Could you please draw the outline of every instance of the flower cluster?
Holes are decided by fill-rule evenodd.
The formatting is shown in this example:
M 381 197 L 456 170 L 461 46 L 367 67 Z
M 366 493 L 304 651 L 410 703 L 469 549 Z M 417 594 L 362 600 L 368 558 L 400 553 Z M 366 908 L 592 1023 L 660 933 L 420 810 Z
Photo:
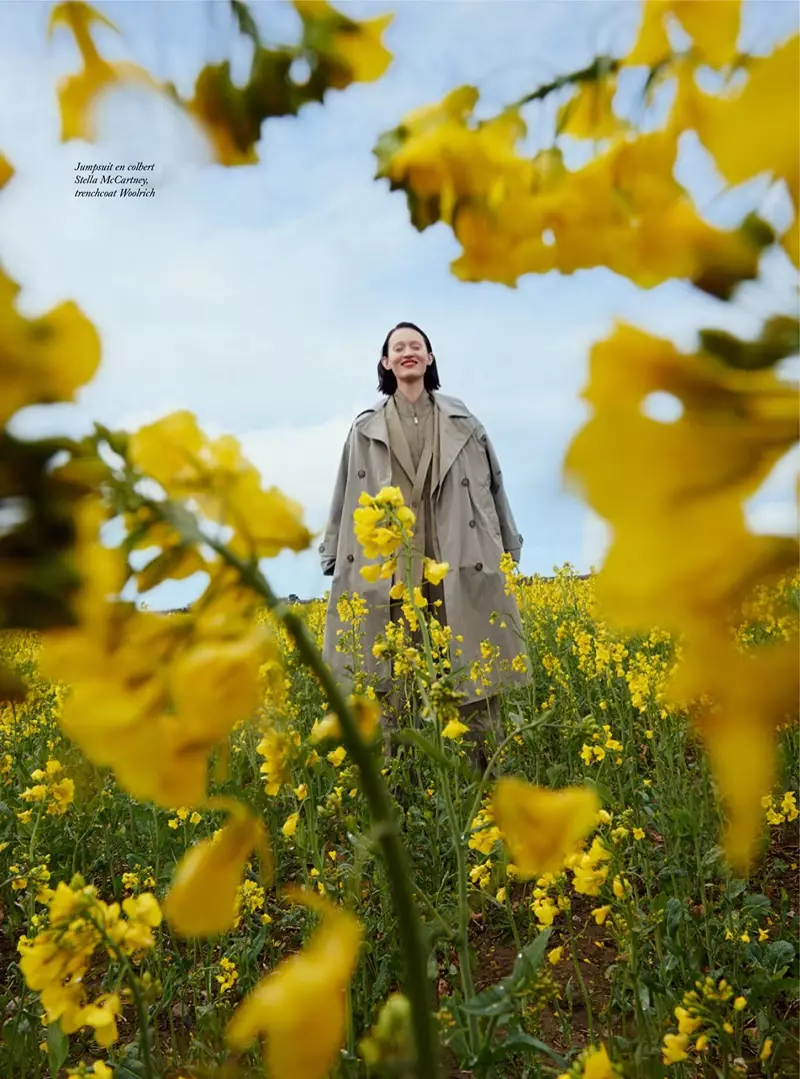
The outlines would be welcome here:
M 767 822 L 773 826 L 796 820 L 799 814 L 796 799 L 795 791 L 786 791 L 781 801 L 776 808 L 775 801 L 772 795 L 762 796 L 761 805 L 765 809 Z
M 618 766 L 623 761 L 619 755 L 624 751 L 623 745 L 612 736 L 610 724 L 603 724 L 602 733 L 596 732 L 591 735 L 594 745 L 584 744 L 581 750 L 581 758 L 587 766 L 595 762 L 602 762 L 608 753 L 614 754 L 613 758 Z
M 684 994 L 682 1004 L 675 1007 L 674 1014 L 677 1021 L 677 1031 L 665 1034 L 662 1052 L 663 1062 L 668 1065 L 688 1060 L 691 1051 L 699 1055 L 713 1053 L 715 1046 L 730 1051 L 739 1018 L 747 1006 L 747 998 L 742 995 L 735 995 L 732 987 L 725 979 L 715 980 L 708 975 L 704 980 L 697 980 L 694 989 Z
M 122 587 L 124 564 L 119 553 L 99 545 L 99 530 L 105 513 L 99 504 L 83 506 L 80 518 L 80 560 L 86 572 L 80 598 L 81 625 L 49 633 L 41 657 L 43 673 L 73 686 L 61 716 L 62 727 L 96 763 L 113 767 L 120 783 L 135 796 L 165 806 L 197 806 L 206 796 L 208 758 L 213 748 L 224 740 L 237 722 L 253 714 L 260 700 L 259 669 L 266 659 L 277 654 L 276 640 L 266 627 L 252 625 L 253 596 L 243 597 L 226 571 L 217 573 L 196 616 L 164 616 L 107 599 Z
M 384 487 L 374 497 L 363 491 L 359 499 L 359 507 L 353 513 L 356 538 L 363 548 L 365 557 L 370 559 L 381 558 L 384 562 L 383 566 L 363 567 L 370 572 L 361 574 L 367 579 L 375 581 L 379 577 L 390 578 L 396 569 L 396 560 L 391 557 L 403 544 L 411 539 L 416 519 L 412 510 L 404 505 L 402 493 L 398 487 Z
M 49 924 L 31 940 L 23 937 L 19 940 L 20 968 L 29 987 L 39 992 L 48 1023 L 60 1022 L 61 1028 L 67 1035 L 85 1026 L 92 1027 L 98 1044 L 111 1045 L 118 1037 L 116 1020 L 122 1009 L 120 996 L 112 991 L 89 1001 L 85 979 L 98 948 L 104 948 L 111 960 L 124 956 L 133 961 L 154 946 L 153 929 L 161 923 L 162 917 L 158 902 L 150 892 L 109 905 L 98 898 L 95 889 L 77 875 L 68 885 L 60 881 L 49 902 Z
M 75 787 L 73 779 L 60 775 L 63 770 L 61 763 L 56 759 L 49 759 L 46 763 L 44 769 L 36 769 L 30 774 L 35 785 L 24 789 L 20 796 L 24 801 L 45 805 L 47 814 L 60 816 L 64 815 L 74 798 Z M 27 812 L 28 820 L 30 811 L 23 811 L 19 816 L 24 822 Z

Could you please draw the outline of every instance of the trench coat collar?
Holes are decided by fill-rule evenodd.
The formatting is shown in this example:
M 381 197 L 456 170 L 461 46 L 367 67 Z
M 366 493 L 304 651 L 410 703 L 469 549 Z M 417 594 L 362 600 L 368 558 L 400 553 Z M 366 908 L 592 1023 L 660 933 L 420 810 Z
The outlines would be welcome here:
M 437 489 L 439 489 L 462 448 L 472 433 L 473 425 L 459 424 L 453 421 L 460 419 L 474 419 L 461 400 L 435 391 L 433 397 L 440 411 L 439 435 L 440 439 L 440 473 Z M 389 398 L 384 396 L 362 415 L 367 417 L 361 426 L 362 433 L 368 437 L 381 442 L 389 449 L 389 437 L 385 411 Z

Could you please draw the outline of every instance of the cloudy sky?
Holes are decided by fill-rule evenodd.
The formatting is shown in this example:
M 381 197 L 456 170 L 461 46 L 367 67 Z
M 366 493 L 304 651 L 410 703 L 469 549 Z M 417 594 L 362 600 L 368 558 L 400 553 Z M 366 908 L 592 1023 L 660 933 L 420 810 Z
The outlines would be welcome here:
M 207 163 L 202 142 L 186 122 L 152 97 L 119 94 L 102 105 L 100 144 L 60 143 L 55 84 L 79 65 L 73 40 L 63 28 L 47 41 L 48 3 L 7 0 L 0 7 L 0 147 L 18 171 L 0 199 L 0 251 L 4 266 L 23 286 L 21 309 L 30 316 L 72 297 L 99 328 L 103 344 L 103 369 L 74 405 L 29 410 L 17 421 L 18 432 L 85 431 L 93 419 L 128 430 L 174 409 L 191 409 L 209 434 L 235 433 L 265 478 L 303 503 L 310 528 L 321 530 L 344 437 L 355 414 L 376 400 L 375 365 L 385 331 L 402 318 L 421 323 L 433 341 L 445 391 L 463 399 L 486 425 L 498 450 L 525 545 L 521 569 L 546 574 L 568 561 L 581 572 L 600 562 L 605 542 L 603 525 L 561 487 L 563 451 L 585 415 L 577 396 L 584 380 L 589 345 L 622 317 L 689 348 L 700 325 L 751 333 L 776 303 L 790 312 L 794 301 L 788 263 L 778 255 L 767 265 L 769 288 L 747 287 L 734 310 L 675 281 L 647 293 L 603 270 L 525 278 L 518 288 L 458 283 L 447 270 L 460 248 L 441 224 L 419 235 L 409 224 L 404 197 L 373 180 L 375 138 L 409 111 L 466 82 L 480 87 L 483 115 L 602 52 L 622 53 L 635 38 L 640 12 L 638 0 L 362 0 L 337 6 L 355 19 L 396 11 L 385 40 L 396 59 L 381 82 L 352 87 L 292 117 L 264 124 L 257 166 L 227 170 Z M 236 77 L 244 76 L 250 58 L 222 2 L 117 1 L 97 4 L 122 33 L 99 30 L 95 39 L 107 59 L 132 59 L 187 94 L 201 65 L 230 55 Z M 786 207 L 757 183 L 743 193 L 725 194 L 712 166 L 689 137 L 677 173 L 697 194 L 702 213 L 722 225 L 755 201 L 781 225 Z M 73 198 L 76 164 L 154 161 L 156 197 L 136 200 Z M 760 52 L 797 29 L 798 6 L 779 0 L 746 0 L 740 46 Z M 783 462 L 749 509 L 753 528 L 792 532 L 795 460 Z M 313 551 L 282 556 L 265 567 L 280 594 L 321 595 L 326 587 Z M 276 0 L 251 5 L 268 40 L 294 41 L 299 24 L 289 4 Z M 193 598 L 202 582 L 168 584 L 147 598 L 152 606 L 172 606 Z M 547 116 L 532 114 L 532 145 L 545 129 Z

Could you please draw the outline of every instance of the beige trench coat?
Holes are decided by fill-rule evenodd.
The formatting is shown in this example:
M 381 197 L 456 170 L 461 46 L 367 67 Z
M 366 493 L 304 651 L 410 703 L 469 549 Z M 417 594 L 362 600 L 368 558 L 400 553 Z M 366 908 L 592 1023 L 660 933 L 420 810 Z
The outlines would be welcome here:
M 433 396 L 440 410 L 440 482 L 431 495 L 441 558 L 451 567 L 443 582 L 447 620 L 455 635 L 462 634 L 461 656 L 450 655 L 454 671 L 480 658 L 480 643 L 487 639 L 500 648 L 500 658 L 510 660 L 523 650 L 517 601 L 505 593 L 505 580 L 499 565 L 504 550 L 518 563 L 523 542 L 510 509 L 497 456 L 484 428 L 460 400 L 437 392 Z M 344 689 L 350 690 L 352 657 L 336 651 L 337 630 L 342 628 L 336 606 L 343 594 L 358 592 L 370 609 L 364 626 L 363 665 L 367 671 L 378 674 L 382 689 L 391 687 L 390 663 L 372 656 L 372 642 L 389 621 L 389 581 L 367 582 L 360 574 L 361 567 L 370 564 L 354 536 L 353 513 L 363 490 L 373 494 L 392 483 L 391 462 L 385 409 L 387 397 L 356 417 L 345 443 L 323 540 L 319 547 L 323 573 L 332 578 L 325 628 L 324 655 Z M 465 704 L 479 698 L 470 679 L 461 684 Z M 525 675 L 510 672 L 503 674 L 503 685 L 525 680 Z M 489 621 L 494 610 L 501 615 L 492 627 Z

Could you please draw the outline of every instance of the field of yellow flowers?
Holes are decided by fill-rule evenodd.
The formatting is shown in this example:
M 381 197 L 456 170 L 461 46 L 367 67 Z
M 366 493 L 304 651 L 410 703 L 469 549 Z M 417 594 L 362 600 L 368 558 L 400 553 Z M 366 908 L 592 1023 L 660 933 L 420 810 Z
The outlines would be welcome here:
M 273 594 L 263 562 L 313 544 L 300 504 L 263 481 L 234 436 L 208 437 L 186 410 L 135 430 L 21 439 L 12 424 L 25 408 L 71 402 L 101 367 L 102 332 L 71 300 L 30 318 L 17 305 L 22 286 L 0 268 L 0 1079 L 131 1079 L 435 1079 L 446 1074 L 484 1079 L 673 1079 L 796 1076 L 798 1057 L 798 545 L 795 537 L 750 533 L 744 505 L 798 439 L 797 391 L 778 366 L 799 353 L 800 325 L 762 275 L 762 255 L 798 267 L 800 35 L 773 44 L 766 55 L 741 51 L 739 0 L 649 0 L 633 48 L 537 86 L 490 118 L 476 119 L 479 90 L 460 86 L 377 138 L 377 178 L 404 194 L 416 229 L 444 222 L 463 248 L 451 271 L 460 279 L 515 284 L 521 275 L 605 268 L 647 289 L 673 281 L 730 305 L 744 283 L 761 282 L 775 302 L 752 340 L 706 326 L 689 352 L 623 322 L 590 350 L 583 399 L 591 413 L 566 452 L 563 477 L 608 524 L 613 537 L 600 574 L 583 582 L 565 565 L 553 581 L 525 579 L 506 561 L 506 592 L 519 600 L 523 630 L 513 668 L 533 677 L 503 695 L 503 727 L 481 753 L 458 716 L 459 676 L 488 692 L 504 679 L 488 640 L 467 672 L 457 671 L 459 626 L 441 626 L 412 578 L 414 515 L 396 488 L 364 493 L 353 518 L 367 581 L 388 580 L 402 615 L 374 640 L 364 639 L 364 599 L 345 596 L 338 611 L 356 677 L 347 696 L 320 655 L 324 602 L 290 606 Z M 254 51 L 246 85 L 233 86 L 227 61 L 200 69 L 190 98 L 133 63 L 106 60 L 91 35 L 110 20 L 84 2 L 55 4 L 49 29 L 73 36 L 82 64 L 56 86 L 63 140 L 94 139 L 93 110 L 103 93 L 134 83 L 166 98 L 201 130 L 221 166 L 253 165 L 264 124 L 382 75 L 393 58 L 381 40 L 390 15 L 357 22 L 320 0 L 293 0 L 301 37 L 290 45 L 266 45 L 248 4 L 235 0 L 229 10 Z M 714 226 L 675 176 L 683 136 L 697 137 L 728 187 L 764 182 L 735 228 Z M 358 663 L 367 648 L 389 660 L 397 688 L 413 688 L 397 730 L 383 737 L 376 689 Z M 189 612 L 156 614 L 122 597 L 203 571 L 209 583 Z M 564 92 L 533 158 L 521 144 L 539 104 Z M 649 397 L 662 392 L 681 405 L 680 419 L 665 424 L 646 414 Z M 618 113 L 617 83 L 637 77 L 639 109 Z M 24 181 L 0 153 L 0 189 Z M 785 200 L 787 220 L 766 220 L 772 193 Z M 569 165 L 564 139 L 584 144 L 584 164 Z M 442 580 L 450 567 L 425 561 L 427 580 Z M 291 74 L 299 57 L 313 73 L 300 84 Z
M 439 760 L 402 742 L 384 761 L 386 780 L 399 805 L 425 937 L 428 971 L 438 996 L 436 1023 L 451 1076 L 794 1075 L 797 1056 L 797 728 L 782 731 L 780 780 L 763 806 L 766 854 L 748 880 L 730 873 L 718 844 L 721 817 L 709 773 L 684 717 L 665 709 L 661 696 L 674 645 L 664 632 L 630 640 L 613 636 L 595 615 L 592 579 L 579 580 L 566 565 L 553 580 L 522 578 L 509 566 L 508 585 L 520 601 L 533 679 L 504 697 L 504 737 L 497 747 L 496 770 L 551 788 L 586 784 L 598 797 L 587 837 L 547 872 L 530 880 L 507 852 L 482 780 L 470 769 L 469 736 L 455 726 Z M 314 1075 L 313 1048 L 337 1022 L 336 970 L 346 988 L 345 1030 L 337 1076 L 410 1075 L 409 1002 L 396 991 L 402 968 L 390 889 L 356 769 L 342 746 L 325 738 L 323 698 L 317 681 L 295 657 L 291 639 L 280 629 L 280 662 L 262 669 L 263 700 L 252 719 L 237 726 L 219 759 L 209 808 L 164 810 L 131 797 L 65 737 L 58 720 L 71 688 L 46 681 L 37 671 L 38 636 L 18 631 L 2 637 L 2 658 L 32 686 L 27 701 L 4 704 L 0 713 L 0 945 L 2 949 L 0 1075 L 21 1079 L 69 1074 L 124 1078 L 263 1074 L 246 1009 L 236 1006 L 270 969 L 280 971 L 268 988 L 280 1016 L 266 1029 L 270 1075 Z M 253 857 L 237 890 L 234 928 L 209 940 L 181 939 L 162 918 L 161 907 L 186 850 L 214 836 L 233 799 L 244 799 L 267 822 L 274 872 Z M 796 623 L 799 590 L 796 578 L 748 603 L 736 636 L 742 649 L 783 639 Z M 316 897 L 334 897 L 318 929 L 284 890 L 293 884 L 313 911 Z M 316 601 L 297 609 L 319 643 L 326 605 Z M 358 602 L 341 612 L 357 632 Z M 224 893 L 225 860 L 211 880 Z

